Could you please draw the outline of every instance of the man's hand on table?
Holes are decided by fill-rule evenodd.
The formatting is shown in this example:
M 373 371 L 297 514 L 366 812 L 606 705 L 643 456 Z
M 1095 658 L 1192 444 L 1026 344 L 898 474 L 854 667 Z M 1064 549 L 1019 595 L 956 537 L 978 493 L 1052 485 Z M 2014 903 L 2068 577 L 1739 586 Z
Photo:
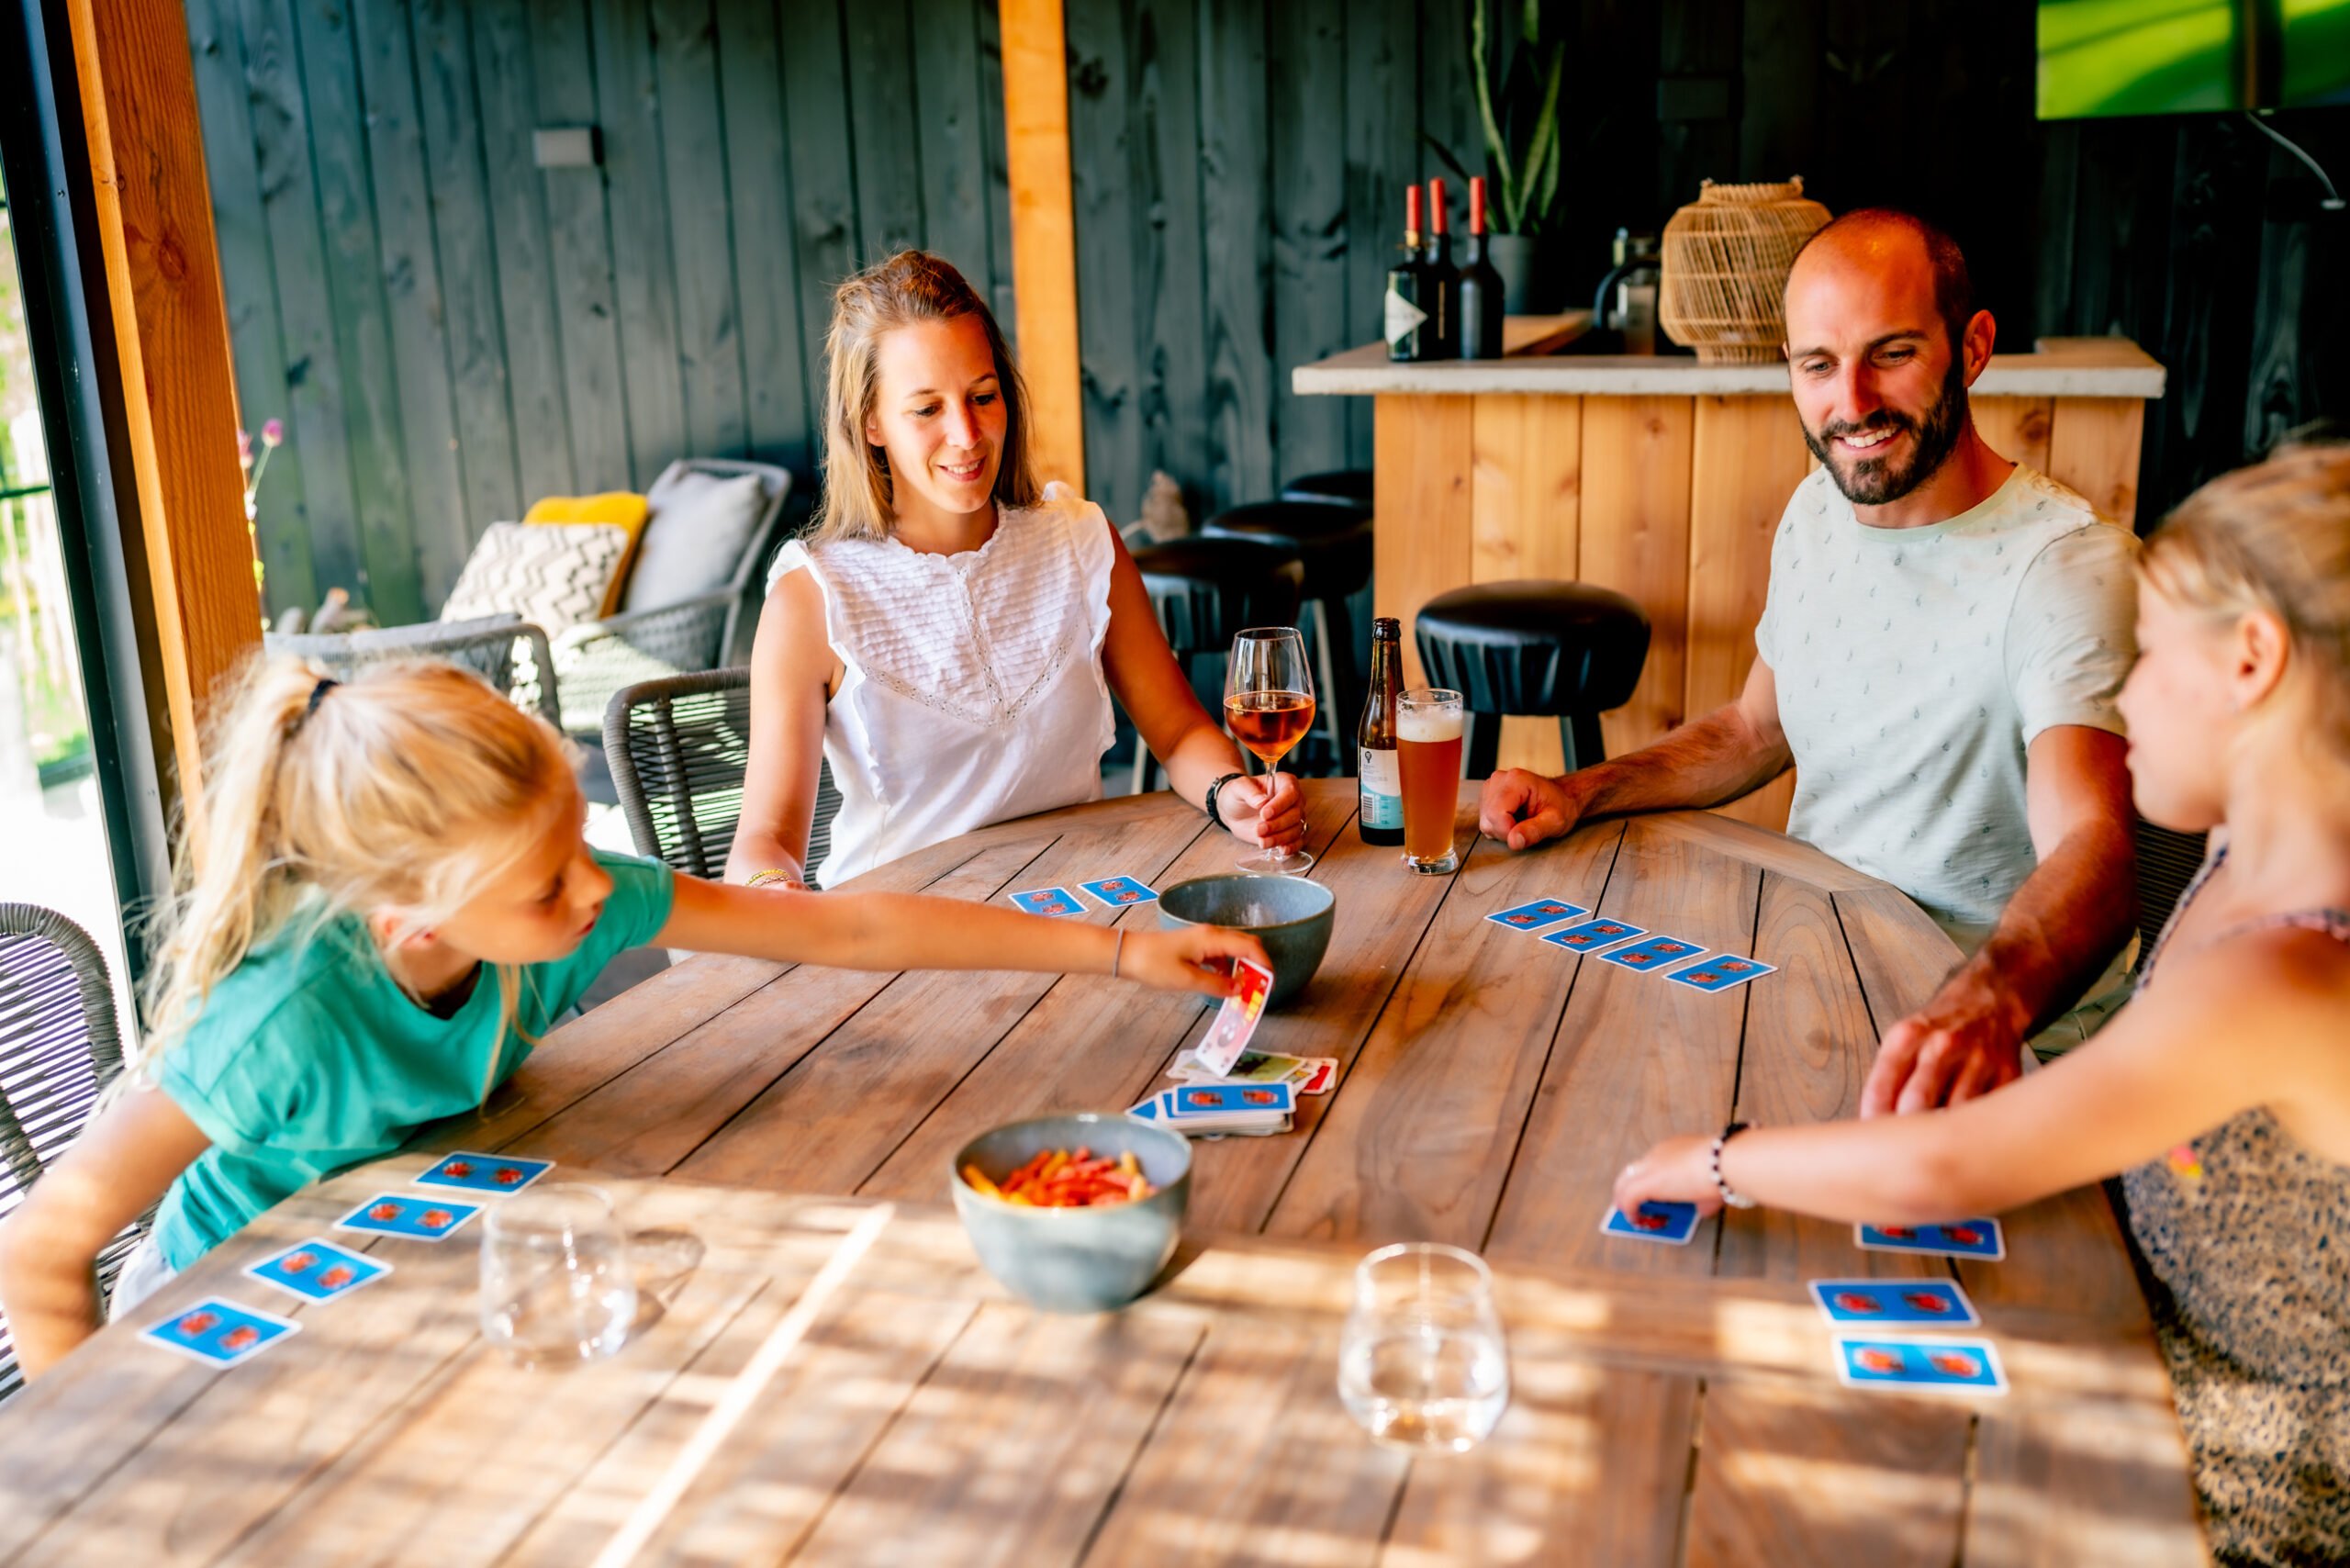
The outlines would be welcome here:
M 1572 831 L 1584 808 L 1581 795 L 1560 780 L 1518 768 L 1506 768 L 1493 775 L 1483 785 L 1480 801 L 1480 829 L 1484 834 L 1505 844 L 1512 850 L 1521 850 Z
M 1922 1008 L 1897 1022 L 1886 1033 L 1863 1090 L 1861 1114 L 1865 1117 L 1959 1104 L 1999 1088 L 2021 1075 L 2020 1053 L 2032 1022 L 2020 1000 L 1969 965 L 1957 971 Z
M 1613 1188 L 1614 1206 L 1628 1216 L 1636 1214 L 1639 1204 L 1650 1201 L 1695 1204 L 1700 1216 L 1718 1211 L 1723 1204 L 1711 1168 L 1712 1137 L 1702 1135 L 1689 1135 L 1664 1139 L 1619 1172 Z

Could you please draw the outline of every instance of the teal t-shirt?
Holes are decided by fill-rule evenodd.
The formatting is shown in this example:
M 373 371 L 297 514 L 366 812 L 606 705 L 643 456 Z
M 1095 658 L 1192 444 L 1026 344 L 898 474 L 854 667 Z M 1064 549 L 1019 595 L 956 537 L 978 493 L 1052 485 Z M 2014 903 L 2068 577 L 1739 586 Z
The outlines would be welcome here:
M 397 1150 L 422 1123 L 473 1109 L 521 1063 L 531 1047 L 515 1030 L 500 1031 L 500 990 L 494 971 L 484 969 L 464 1004 L 451 1018 L 438 1018 L 399 989 L 358 916 L 345 916 L 306 936 L 303 925 L 253 954 L 215 987 L 189 1032 L 166 1049 L 158 1070 L 159 1085 L 213 1144 L 174 1182 L 160 1205 L 154 1235 L 168 1264 L 183 1270 L 258 1215 L 313 1181 Z M 649 942 L 668 920 L 672 872 L 657 862 L 597 852 L 614 886 L 593 928 L 571 956 L 522 969 L 516 1012 L 521 1031 L 543 1036 L 620 951 Z

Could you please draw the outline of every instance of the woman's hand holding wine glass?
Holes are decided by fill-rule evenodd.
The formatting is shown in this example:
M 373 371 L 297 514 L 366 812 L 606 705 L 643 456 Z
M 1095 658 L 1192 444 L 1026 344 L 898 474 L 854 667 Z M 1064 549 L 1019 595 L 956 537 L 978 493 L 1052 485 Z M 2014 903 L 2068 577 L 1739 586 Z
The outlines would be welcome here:
M 1258 756 L 1270 773 L 1312 726 L 1315 707 L 1311 671 L 1301 633 L 1293 628 L 1247 628 L 1236 635 L 1228 662 L 1225 704 L 1227 727 L 1240 745 Z M 1312 854 L 1278 846 L 1240 860 L 1238 868 L 1255 874 L 1302 875 L 1315 864 Z

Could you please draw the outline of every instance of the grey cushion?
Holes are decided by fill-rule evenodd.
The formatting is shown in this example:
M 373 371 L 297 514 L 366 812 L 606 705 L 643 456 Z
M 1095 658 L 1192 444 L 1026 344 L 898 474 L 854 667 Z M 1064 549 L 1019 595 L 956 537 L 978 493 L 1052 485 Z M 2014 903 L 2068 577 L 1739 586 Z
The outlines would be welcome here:
M 659 608 L 725 588 L 766 509 L 759 475 L 752 474 L 725 477 L 688 471 L 656 489 L 621 607 L 623 613 Z

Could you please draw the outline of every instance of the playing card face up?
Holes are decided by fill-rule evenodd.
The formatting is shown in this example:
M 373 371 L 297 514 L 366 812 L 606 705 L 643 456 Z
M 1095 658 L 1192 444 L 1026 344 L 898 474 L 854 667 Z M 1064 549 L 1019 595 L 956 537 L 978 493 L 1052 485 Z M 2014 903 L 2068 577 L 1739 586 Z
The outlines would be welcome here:
M 1012 902 L 1024 913 L 1038 915 L 1059 917 L 1080 915 L 1084 913 L 1084 907 L 1076 895 L 1066 889 L 1054 887 L 1016 892 L 1010 895 Z
M 509 1193 L 522 1190 L 546 1174 L 554 1167 L 552 1161 L 461 1151 L 448 1155 L 415 1179 L 417 1185 L 445 1187 L 485 1193 Z
M 327 1241 L 314 1238 L 285 1249 L 244 1269 L 247 1275 L 308 1301 L 327 1301 L 344 1295 L 393 1271 L 391 1263 L 343 1249 Z
M 1900 1226 L 1855 1226 L 1855 1244 L 1862 1249 L 1998 1260 L 2004 1258 L 2004 1236 L 1998 1220 L 1985 1217 L 1937 1225 Z
M 1673 1202 L 1651 1202 L 1642 1204 L 1635 1215 L 1628 1216 L 1611 1205 L 1600 1227 L 1605 1235 L 1685 1246 L 1693 1238 L 1699 1217 L 1695 1204 Z
M 217 1369 L 238 1365 L 298 1330 L 298 1324 L 214 1297 L 140 1330 L 140 1338 Z
M 1533 901 L 1488 914 L 1484 919 L 1514 930 L 1538 932 L 1588 914 L 1587 909 L 1562 899 L 1550 898 Z
M 1776 967 L 1754 958 L 1717 954 L 1672 970 L 1664 977 L 1669 980 L 1692 989 L 1712 992 L 1728 991 L 1775 971 Z
M 1335 1071 L 1336 1058 L 1304 1058 L 1280 1054 L 1244 1051 L 1225 1074 L 1213 1075 L 1191 1054 L 1178 1058 L 1169 1070 L 1170 1075 L 1188 1081 L 1265 1082 L 1288 1082 L 1297 1093 L 1315 1093 L 1325 1089 Z
M 1675 936 L 1657 935 L 1629 945 L 1613 947 L 1598 955 L 1602 961 L 1642 971 L 1662 970 L 1706 951 L 1701 946 Z
M 1831 1324 L 1890 1329 L 1929 1326 L 1949 1327 L 1978 1326 L 1981 1319 L 1961 1285 L 1949 1280 L 1842 1280 L 1809 1282 L 1808 1286 L 1819 1309 Z
M 456 1232 L 479 1212 L 479 1206 L 444 1199 L 386 1193 L 365 1202 L 336 1222 L 337 1228 L 416 1239 L 439 1241 Z
M 1218 1078 L 1226 1077 L 1243 1052 L 1261 1016 L 1272 980 L 1272 971 L 1243 958 L 1234 961 L 1240 986 L 1236 993 L 1225 998 L 1211 1027 L 1193 1053 L 1198 1060 Z
M 1158 902 L 1158 895 L 1149 886 L 1131 876 L 1122 875 L 1096 880 L 1083 881 L 1080 885 L 1085 892 L 1107 907 L 1117 908 Z
M 1989 1342 L 1923 1337 L 1900 1338 L 1839 1337 L 1834 1347 L 1839 1381 L 1848 1387 L 1958 1391 L 2004 1394 L 2009 1387 L 1995 1349 Z
M 1578 952 L 1595 952 L 1647 934 L 1645 928 L 1623 921 L 1603 918 L 1587 921 L 1558 930 L 1543 933 L 1540 938 L 1543 942 Z

